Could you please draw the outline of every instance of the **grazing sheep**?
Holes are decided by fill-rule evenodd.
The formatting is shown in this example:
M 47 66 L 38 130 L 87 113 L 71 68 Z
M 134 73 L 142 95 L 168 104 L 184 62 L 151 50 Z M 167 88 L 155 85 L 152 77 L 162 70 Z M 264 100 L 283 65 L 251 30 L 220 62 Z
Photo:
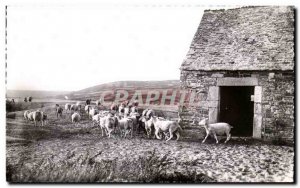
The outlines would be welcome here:
M 76 104 L 72 104 L 70 108 L 70 109 L 72 112 L 77 111 L 78 111 L 78 106 Z
M 177 121 L 164 120 L 157 118 L 159 117 L 154 116 L 152 117 L 151 118 L 154 125 L 156 138 L 158 139 L 162 139 L 161 138 L 158 134 L 161 132 L 162 132 L 166 135 L 167 132 L 168 134 L 169 132 L 170 136 L 166 141 L 168 141 L 172 139 L 173 137 L 173 133 L 175 133 L 177 137 L 176 141 L 177 140 L 178 140 L 180 136 L 179 131 L 180 130 L 182 130 Z
M 71 104 L 67 103 L 66 102 L 65 107 L 66 112 L 70 112 L 71 106 Z
M 62 107 L 58 106 L 56 109 L 56 113 L 57 119 L 59 116 L 62 117 L 63 109 Z
M 80 113 L 74 112 L 71 117 L 72 121 L 72 123 L 78 123 L 80 121 L 81 117 L 79 114 Z
M 38 110 L 39 111 L 34 111 L 33 114 L 33 119 L 35 126 L 37 126 L 37 122 L 41 122 L 41 123 L 43 127 L 43 112 L 42 112 Z
M 30 121 L 34 121 L 33 116 L 34 112 L 31 112 L 27 114 L 27 119 Z
M 28 121 L 29 119 L 28 114 L 31 112 L 28 110 L 27 109 L 24 113 L 24 119 Z
M 215 139 L 216 139 L 216 143 L 218 143 L 217 135 L 222 135 L 226 134 L 227 138 L 224 143 L 226 143 L 230 140 L 231 136 L 230 131 L 233 127 L 228 124 L 229 123 L 224 123 L 222 122 L 218 123 L 208 124 L 208 118 L 206 118 L 202 120 L 197 124 L 205 128 L 206 132 L 206 136 L 202 142 L 203 143 L 204 143 L 209 135 L 209 134 L 213 134 Z
M 79 101 L 76 103 L 77 109 L 78 107 L 79 112 L 81 112 L 82 103 Z

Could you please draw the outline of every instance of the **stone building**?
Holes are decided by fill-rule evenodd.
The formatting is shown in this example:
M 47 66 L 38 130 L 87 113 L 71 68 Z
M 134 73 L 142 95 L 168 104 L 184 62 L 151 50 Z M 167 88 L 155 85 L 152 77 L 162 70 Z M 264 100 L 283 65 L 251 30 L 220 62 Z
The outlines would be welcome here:
M 284 140 L 294 141 L 294 104 L 295 100 L 294 89 L 295 78 L 294 63 L 294 7 L 286 6 L 282 7 L 274 6 L 262 6 L 260 7 L 246 7 L 224 10 L 206 10 L 191 44 L 185 60 L 181 66 L 181 87 L 186 90 L 197 91 L 200 102 L 194 105 L 184 105 L 181 110 L 181 116 L 184 120 L 187 129 L 200 128 L 190 123 L 195 117 L 201 118 L 208 117 L 210 122 L 227 122 L 233 126 L 232 136 L 251 137 L 267 140 L 272 139 L 279 134 Z

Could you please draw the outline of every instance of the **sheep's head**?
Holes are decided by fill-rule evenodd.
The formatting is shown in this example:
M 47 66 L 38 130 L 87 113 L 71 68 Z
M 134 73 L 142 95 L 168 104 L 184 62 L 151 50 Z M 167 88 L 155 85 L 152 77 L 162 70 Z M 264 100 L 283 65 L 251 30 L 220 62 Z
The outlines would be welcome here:
M 207 124 L 208 118 L 206 118 L 202 119 L 201 121 L 199 121 L 198 125 L 202 127 L 205 127 Z

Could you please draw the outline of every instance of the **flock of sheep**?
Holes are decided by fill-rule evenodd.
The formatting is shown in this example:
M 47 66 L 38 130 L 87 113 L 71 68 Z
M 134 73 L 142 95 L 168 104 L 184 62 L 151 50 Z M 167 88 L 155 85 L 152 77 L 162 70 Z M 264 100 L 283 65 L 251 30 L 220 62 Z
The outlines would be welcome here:
M 173 138 L 175 133 L 178 141 L 180 134 L 182 130 L 179 124 L 180 119 L 176 121 L 169 120 L 159 117 L 157 117 L 152 109 L 145 109 L 141 115 L 138 111 L 138 103 L 128 104 L 128 102 L 124 102 L 120 104 L 113 104 L 109 110 L 99 110 L 100 101 L 96 101 L 96 105 L 91 105 L 88 99 L 84 105 L 83 102 L 78 102 L 75 104 L 65 104 L 64 108 L 56 104 L 55 109 L 57 119 L 58 118 L 62 118 L 63 111 L 65 110 L 67 114 L 70 114 L 71 119 L 72 123 L 78 124 L 80 122 L 82 115 L 87 115 L 91 121 L 93 125 L 98 125 L 101 130 L 102 136 L 113 137 L 118 134 L 122 137 L 126 138 L 128 136 L 133 137 L 133 135 L 137 135 L 140 130 L 144 129 L 149 139 L 153 129 L 155 130 L 154 137 L 160 140 L 164 136 L 167 141 Z M 33 121 L 35 126 L 40 121 L 43 127 L 47 119 L 47 115 L 43 112 L 39 110 L 30 112 L 28 110 L 24 112 L 24 116 L 25 120 Z
M 71 115 L 72 123 L 78 124 L 81 120 L 83 105 L 85 113 L 94 125 L 98 125 L 101 130 L 102 136 L 106 136 L 111 137 L 117 134 L 125 138 L 130 134 L 131 138 L 139 132 L 141 128 L 145 130 L 148 138 L 151 138 L 152 130 L 155 129 L 154 138 L 160 139 L 164 136 L 167 141 L 171 140 L 175 134 L 178 141 L 182 129 L 179 124 L 181 120 L 180 118 L 175 121 L 169 120 L 159 117 L 157 117 L 152 109 L 145 109 L 140 115 L 138 112 L 138 103 L 128 104 L 128 102 L 124 102 L 120 104 L 113 104 L 109 110 L 99 110 L 100 101 L 96 101 L 96 105 L 91 105 L 91 100 L 87 99 L 85 104 L 78 102 L 75 104 L 65 104 L 65 111 Z M 208 119 L 206 118 L 196 123 L 200 126 L 205 128 L 206 132 L 206 136 L 202 142 L 203 144 L 211 133 L 218 144 L 217 135 L 221 135 L 226 134 L 227 138 L 225 142 L 228 142 L 231 137 L 230 131 L 232 127 L 226 123 L 220 123 L 208 124 Z M 38 121 L 43 125 L 47 119 L 47 115 L 39 110 L 31 112 L 27 110 L 23 113 L 26 120 L 33 121 L 36 126 Z M 61 117 L 64 109 L 56 103 L 56 114 L 57 118 Z

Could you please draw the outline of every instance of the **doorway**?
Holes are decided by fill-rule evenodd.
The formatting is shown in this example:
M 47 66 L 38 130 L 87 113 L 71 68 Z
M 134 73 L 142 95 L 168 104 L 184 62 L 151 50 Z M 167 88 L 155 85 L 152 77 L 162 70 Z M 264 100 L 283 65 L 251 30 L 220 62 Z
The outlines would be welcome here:
M 225 122 L 230 124 L 233 128 L 231 131 L 232 136 L 236 136 L 247 137 L 253 135 L 253 125 L 254 107 L 254 103 L 251 99 L 251 95 L 254 95 L 254 86 L 221 86 L 220 89 L 220 111 L 219 122 Z

